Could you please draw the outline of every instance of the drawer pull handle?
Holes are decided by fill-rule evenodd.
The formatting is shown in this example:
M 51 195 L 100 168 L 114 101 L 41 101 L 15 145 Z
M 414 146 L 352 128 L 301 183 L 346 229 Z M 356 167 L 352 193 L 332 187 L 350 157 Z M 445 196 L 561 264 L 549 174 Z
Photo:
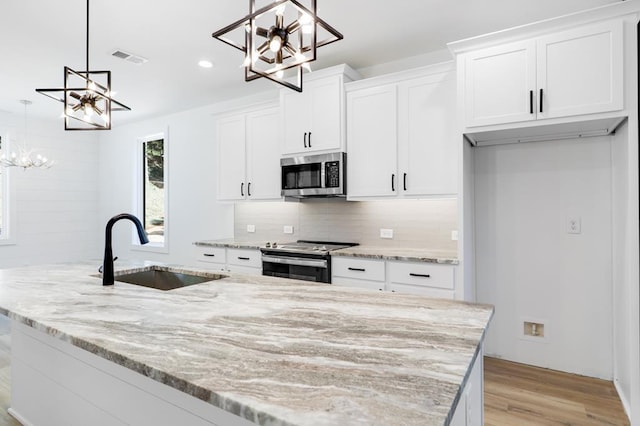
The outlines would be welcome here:
M 248 257 L 240 257 L 239 255 L 238 260 L 243 260 L 247 261 L 251 259 Z
M 205 253 L 204 252 L 203 256 L 208 257 L 215 257 L 215 254 Z
M 422 274 L 410 273 L 409 275 L 413 277 L 430 278 L 430 275 L 428 274 Z
M 348 270 L 352 271 L 365 272 L 365 269 L 363 268 L 358 268 L 348 267 Z
M 540 96 L 539 94 L 540 100 L 539 98 L 540 104 L 540 113 L 543 113 L 543 89 L 540 89 Z
M 530 110 L 530 114 L 532 114 L 534 113 L 533 106 L 533 90 L 530 90 L 529 102 Z

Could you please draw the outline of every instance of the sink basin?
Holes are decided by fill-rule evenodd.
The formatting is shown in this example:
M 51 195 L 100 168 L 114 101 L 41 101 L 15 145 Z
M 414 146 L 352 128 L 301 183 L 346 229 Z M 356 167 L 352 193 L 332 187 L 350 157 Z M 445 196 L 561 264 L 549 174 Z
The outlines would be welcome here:
M 143 269 L 128 273 L 124 271 L 115 274 L 115 281 L 121 282 L 153 288 L 165 291 L 184 287 L 225 278 L 226 276 L 214 273 L 199 272 L 195 273 L 187 273 L 182 270 L 172 270 L 172 268 L 160 266 L 151 266 Z

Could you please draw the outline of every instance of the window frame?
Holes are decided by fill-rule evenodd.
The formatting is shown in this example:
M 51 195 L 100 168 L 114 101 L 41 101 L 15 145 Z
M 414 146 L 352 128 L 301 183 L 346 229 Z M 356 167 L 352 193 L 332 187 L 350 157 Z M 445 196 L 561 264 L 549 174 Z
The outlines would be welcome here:
M 138 236 L 133 227 L 131 237 L 131 250 L 160 253 L 169 253 L 169 225 L 170 221 L 169 214 L 169 131 L 168 127 L 165 131 L 149 134 L 145 136 L 137 138 L 135 146 L 136 153 L 134 157 L 136 162 L 134 169 L 134 183 L 135 191 L 134 210 L 139 219 L 144 222 L 145 193 L 144 176 L 144 143 L 161 139 L 163 140 L 163 166 L 164 214 L 164 243 L 150 242 L 144 245 L 140 244 Z
M 15 186 L 13 180 L 14 167 L 9 167 L 0 169 L 2 175 L 0 184 L 2 188 L 2 205 L 1 209 L 2 219 L 2 225 L 3 231 L 0 235 L 0 246 L 7 245 L 13 245 L 17 244 L 16 233 L 16 217 Z M 14 140 L 10 132 L 2 132 L 3 136 L 0 147 L 2 152 L 10 153 Z

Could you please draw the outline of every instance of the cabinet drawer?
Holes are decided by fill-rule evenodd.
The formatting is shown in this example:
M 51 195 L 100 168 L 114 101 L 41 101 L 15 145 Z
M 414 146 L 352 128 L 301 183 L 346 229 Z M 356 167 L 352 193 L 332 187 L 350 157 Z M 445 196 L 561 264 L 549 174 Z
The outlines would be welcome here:
M 332 275 L 338 277 L 353 278 L 362 280 L 379 281 L 385 281 L 385 262 L 376 260 L 367 260 L 355 258 L 339 257 L 335 258 L 332 258 Z
M 391 283 L 388 290 L 394 293 L 409 294 L 425 296 L 434 298 L 455 299 L 455 294 L 454 290 L 449 290 L 440 288 L 428 287 L 421 285 L 416 285 L 395 283 Z
M 449 265 L 443 265 L 427 263 L 395 262 L 389 262 L 390 283 L 395 283 L 454 290 L 454 267 Z
M 230 265 L 244 266 L 245 267 L 262 268 L 261 253 L 259 250 L 241 249 L 227 249 L 227 263 Z
M 384 291 L 385 283 L 380 281 L 374 281 L 354 279 L 339 277 L 333 277 L 331 285 L 341 286 L 361 288 L 378 291 Z
M 219 247 L 213 247 L 197 246 L 197 256 L 196 258 L 198 261 L 210 263 L 226 263 L 226 249 Z

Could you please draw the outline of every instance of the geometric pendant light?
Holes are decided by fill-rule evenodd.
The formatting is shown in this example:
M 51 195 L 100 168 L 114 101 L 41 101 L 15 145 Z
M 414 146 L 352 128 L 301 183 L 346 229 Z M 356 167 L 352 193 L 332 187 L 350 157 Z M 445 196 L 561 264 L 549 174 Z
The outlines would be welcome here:
M 130 110 L 130 108 L 114 99 L 111 89 L 111 71 L 89 71 L 89 0 L 87 0 L 86 15 L 86 67 L 84 71 L 75 71 L 69 67 L 64 66 L 64 88 L 58 88 L 36 89 L 37 92 L 63 103 L 64 107 L 63 115 L 65 120 L 65 130 L 111 130 L 111 111 Z
M 309 63 L 316 60 L 316 48 L 344 39 L 343 35 L 317 16 L 316 0 L 310 0 L 310 4 L 307 8 L 299 0 L 275 0 L 263 7 L 256 8 L 256 0 L 250 0 L 249 15 L 213 33 L 213 37 L 235 48 L 244 52 L 245 82 L 264 77 L 291 89 L 302 92 L 302 68 L 310 70 Z M 320 35 L 327 38 L 320 40 Z

